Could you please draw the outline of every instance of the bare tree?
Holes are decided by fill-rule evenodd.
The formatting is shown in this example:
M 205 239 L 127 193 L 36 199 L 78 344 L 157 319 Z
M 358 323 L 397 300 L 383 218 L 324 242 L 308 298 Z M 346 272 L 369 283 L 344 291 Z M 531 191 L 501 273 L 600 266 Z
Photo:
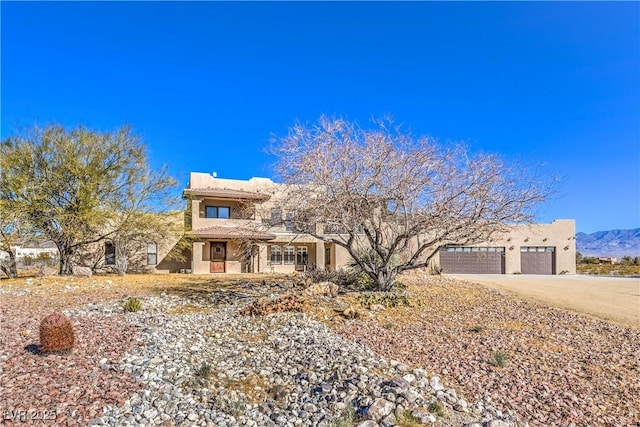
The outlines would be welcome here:
M 276 171 L 286 188 L 280 201 L 283 208 L 295 212 L 293 220 L 296 229 L 346 249 L 356 265 L 372 279 L 379 290 L 389 290 L 400 272 L 426 267 L 439 249 L 448 244 L 466 244 L 490 240 L 494 234 L 516 223 L 530 222 L 533 218 L 533 208 L 548 197 L 552 187 L 550 178 L 541 179 L 517 166 L 507 166 L 498 156 L 489 154 L 471 154 L 465 146 L 449 144 L 443 147 L 430 137 L 415 138 L 386 119 L 374 121 L 373 129 L 363 129 L 355 123 L 323 116 L 315 126 L 294 125 L 287 136 L 273 139 L 272 152 L 277 156 Z

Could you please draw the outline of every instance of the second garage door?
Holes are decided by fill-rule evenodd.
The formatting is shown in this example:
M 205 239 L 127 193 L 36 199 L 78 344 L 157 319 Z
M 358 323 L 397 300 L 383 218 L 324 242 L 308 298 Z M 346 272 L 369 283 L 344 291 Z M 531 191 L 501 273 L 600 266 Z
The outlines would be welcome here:
M 439 254 L 440 258 L 440 265 L 444 273 L 473 274 L 504 274 L 505 270 L 505 256 L 504 247 L 448 247 L 442 249 Z
M 521 247 L 521 274 L 543 274 L 550 275 L 555 274 L 555 247 Z

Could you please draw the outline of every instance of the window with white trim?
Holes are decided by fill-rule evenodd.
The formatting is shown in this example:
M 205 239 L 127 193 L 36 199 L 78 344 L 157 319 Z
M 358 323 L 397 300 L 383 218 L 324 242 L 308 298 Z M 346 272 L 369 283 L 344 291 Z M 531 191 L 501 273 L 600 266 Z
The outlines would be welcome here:
M 270 250 L 270 260 L 271 264 L 281 264 L 282 262 L 282 249 L 280 246 L 276 245 L 271 245 Z
M 294 264 L 295 262 L 295 247 L 293 246 L 284 246 L 284 264 Z
M 299 265 L 307 265 L 308 261 L 308 248 L 303 246 L 299 246 L 298 248 L 297 246 L 296 257 L 296 264 Z
M 157 246 L 155 242 L 148 242 L 147 245 L 147 265 L 156 265 L 157 263 Z

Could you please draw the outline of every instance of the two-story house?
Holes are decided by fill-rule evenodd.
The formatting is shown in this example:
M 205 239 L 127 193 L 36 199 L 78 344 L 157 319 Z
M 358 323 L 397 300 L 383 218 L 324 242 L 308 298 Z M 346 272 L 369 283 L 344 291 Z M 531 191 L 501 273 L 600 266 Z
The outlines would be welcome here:
M 252 178 L 248 180 L 220 179 L 209 173 L 190 173 L 189 183 L 182 196 L 187 200 L 187 214 L 194 240 L 191 255 L 191 273 L 286 273 L 314 268 L 339 269 L 348 265 L 350 257 L 344 248 L 296 230 L 292 215 L 277 202 L 284 187 L 266 178 Z M 431 263 L 432 267 L 442 269 L 445 273 L 530 274 L 575 274 L 575 222 L 571 220 L 556 220 L 549 224 L 527 224 L 513 226 L 509 232 L 497 235 L 491 241 L 469 246 L 452 245 L 442 248 Z M 331 233 L 337 230 L 324 229 L 323 233 Z
M 286 273 L 305 270 L 312 267 L 335 269 L 347 264 L 348 256 L 344 249 L 330 245 L 310 235 L 297 232 L 291 220 L 292 213 L 284 210 L 278 204 L 279 185 L 267 178 L 252 178 L 248 180 L 221 179 L 205 173 L 191 173 L 188 187 L 183 191 L 183 196 L 188 202 L 188 212 L 190 216 L 191 232 L 194 238 L 191 267 L 192 273 L 225 273 L 264 272 Z

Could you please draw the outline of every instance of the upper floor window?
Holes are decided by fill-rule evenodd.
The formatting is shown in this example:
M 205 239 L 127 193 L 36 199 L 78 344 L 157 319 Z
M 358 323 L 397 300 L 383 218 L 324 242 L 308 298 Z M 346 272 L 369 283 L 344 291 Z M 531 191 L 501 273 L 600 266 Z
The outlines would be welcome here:
M 205 217 L 209 218 L 230 219 L 230 208 L 227 206 L 205 206 Z
M 272 208 L 270 214 L 270 222 L 272 226 L 280 225 L 282 222 L 282 210 L 279 208 Z
M 294 216 L 293 212 L 288 212 L 286 213 L 285 230 L 288 232 L 293 232 L 297 231 L 294 226 L 293 219 L 294 221 Z
M 148 243 L 147 244 L 147 265 L 156 265 L 157 263 L 157 246 L 155 242 L 150 242 Z

